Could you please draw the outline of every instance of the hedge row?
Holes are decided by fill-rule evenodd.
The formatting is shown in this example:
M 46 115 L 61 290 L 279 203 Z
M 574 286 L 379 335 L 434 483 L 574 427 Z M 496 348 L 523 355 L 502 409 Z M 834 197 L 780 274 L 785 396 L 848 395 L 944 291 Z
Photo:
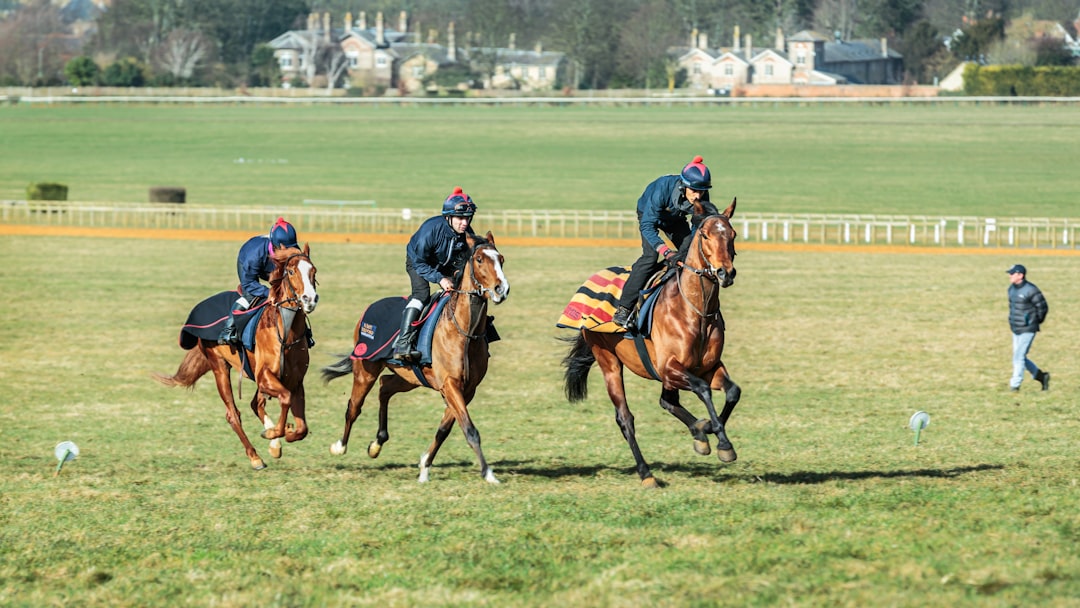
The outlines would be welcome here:
M 973 63 L 965 67 L 963 78 L 965 94 L 977 96 L 1062 96 L 1071 97 L 1080 96 L 1080 67 L 1042 66 L 1038 67 L 993 65 L 983 66 Z

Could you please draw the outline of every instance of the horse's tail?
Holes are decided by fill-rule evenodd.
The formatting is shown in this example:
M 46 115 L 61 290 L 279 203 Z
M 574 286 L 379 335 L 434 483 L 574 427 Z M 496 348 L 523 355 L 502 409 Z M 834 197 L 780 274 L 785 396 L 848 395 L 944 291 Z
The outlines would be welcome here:
M 167 386 L 179 386 L 193 388 L 197 380 L 211 370 L 210 362 L 200 348 L 193 348 L 188 350 L 176 373 L 171 376 L 159 373 L 153 373 L 152 377 L 159 382 Z
M 345 355 L 342 359 L 335 363 L 321 369 L 321 375 L 324 383 L 328 383 L 334 379 L 349 374 L 353 372 L 353 361 L 350 356 Z
M 584 334 L 579 332 L 575 338 L 558 338 L 561 340 L 572 343 L 571 349 L 563 360 L 562 365 L 566 368 L 565 375 L 565 394 L 570 402 L 583 401 L 587 396 L 587 380 L 590 369 L 595 362 L 595 358 L 590 347 L 586 342 Z

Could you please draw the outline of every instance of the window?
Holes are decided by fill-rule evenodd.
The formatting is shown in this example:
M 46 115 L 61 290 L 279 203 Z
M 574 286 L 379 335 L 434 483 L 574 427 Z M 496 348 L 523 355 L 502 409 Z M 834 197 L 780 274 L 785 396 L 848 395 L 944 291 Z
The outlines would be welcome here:
M 358 61 L 358 57 L 354 56 L 350 56 L 348 59 L 348 64 L 350 69 L 354 69 L 358 66 L 359 62 Z
M 385 68 L 387 65 L 387 59 L 384 55 L 380 55 L 376 57 L 376 67 L 381 68 Z
M 766 64 L 764 67 L 764 72 L 765 76 L 773 76 L 773 66 L 770 62 L 770 64 Z
M 288 68 L 292 66 L 292 56 L 285 55 L 280 57 L 279 61 L 282 68 Z
M 424 77 L 425 70 L 423 65 L 412 66 L 411 73 L 413 78 L 420 79 Z
M 796 53 L 796 64 L 801 66 L 806 64 L 806 52 L 805 48 L 800 47 Z
M 732 76 L 734 72 L 732 63 L 726 63 L 724 66 L 724 75 L 727 76 Z
M 697 62 L 693 63 L 693 68 L 692 73 L 695 75 L 699 75 L 702 73 L 701 64 Z
M 547 67 L 545 66 L 540 66 L 538 69 L 538 75 L 539 79 L 546 80 L 548 76 L 547 75 Z

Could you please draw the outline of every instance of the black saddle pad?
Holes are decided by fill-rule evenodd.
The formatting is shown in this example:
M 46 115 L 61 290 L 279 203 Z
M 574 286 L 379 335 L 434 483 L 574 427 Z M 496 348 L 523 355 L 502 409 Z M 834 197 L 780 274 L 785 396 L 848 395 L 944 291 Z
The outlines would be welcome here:
M 241 296 L 236 290 L 221 292 L 209 297 L 198 304 L 193 308 L 181 329 L 179 337 L 179 344 L 183 349 L 188 350 L 195 347 L 200 339 L 216 341 L 220 336 L 226 320 L 229 316 L 236 302 Z M 236 312 L 235 319 L 238 335 L 240 335 L 255 311 L 261 307 L 249 310 Z
M 357 341 L 351 356 L 354 359 L 362 359 L 379 360 L 388 359 L 392 351 L 392 345 L 399 332 L 403 311 L 408 299 L 401 297 L 389 297 L 377 301 L 368 306 L 361 317 Z

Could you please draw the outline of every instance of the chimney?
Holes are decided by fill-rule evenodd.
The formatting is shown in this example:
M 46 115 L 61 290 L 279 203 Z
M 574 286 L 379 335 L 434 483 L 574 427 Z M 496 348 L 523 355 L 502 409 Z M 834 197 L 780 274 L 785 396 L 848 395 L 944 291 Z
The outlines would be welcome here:
M 707 50 L 708 48 L 708 39 L 707 34 L 703 32 L 699 34 L 698 40 L 699 44 L 698 47 Z
M 447 60 L 453 63 L 457 63 L 456 50 L 456 42 L 454 30 L 454 22 L 451 21 L 448 26 Z
M 380 10 L 376 15 L 376 46 L 382 47 L 386 45 L 383 21 L 383 15 Z
M 436 44 L 438 35 L 436 28 L 430 28 L 428 32 L 427 41 L 428 44 Z
M 509 34 L 508 49 L 511 50 L 515 50 L 515 42 L 516 34 L 512 32 L 512 33 Z
M 407 18 L 407 11 L 402 10 L 399 15 L 398 31 L 402 33 L 407 32 L 407 27 L 408 23 Z
M 542 55 L 543 51 L 542 42 L 538 41 L 535 46 L 534 49 L 536 54 L 538 55 Z
M 344 27 L 345 32 L 351 31 L 353 24 L 352 19 L 352 15 L 351 11 L 345 12 Z
M 888 47 L 886 38 L 882 37 L 880 40 L 881 49 L 882 57 L 884 58 L 888 58 Z
M 690 48 L 698 48 L 698 31 L 695 26 L 690 33 Z
M 776 44 L 775 49 L 779 52 L 783 53 L 785 49 L 785 42 L 783 33 L 782 28 L 778 27 L 776 31 Z
M 745 34 L 745 48 L 746 58 L 749 59 L 752 53 L 752 43 L 750 34 Z
M 366 15 L 366 11 L 360 11 L 359 15 L 358 24 L 358 28 L 361 30 L 366 30 L 367 28 Z
M 316 30 L 317 26 L 318 17 L 316 13 L 309 13 L 307 20 L 307 25 L 306 30 L 310 31 Z
M 740 49 L 740 29 L 738 25 L 734 25 L 733 46 L 733 51 L 737 53 Z
M 323 37 L 325 42 L 329 43 L 331 38 L 330 17 L 329 12 L 323 12 Z

